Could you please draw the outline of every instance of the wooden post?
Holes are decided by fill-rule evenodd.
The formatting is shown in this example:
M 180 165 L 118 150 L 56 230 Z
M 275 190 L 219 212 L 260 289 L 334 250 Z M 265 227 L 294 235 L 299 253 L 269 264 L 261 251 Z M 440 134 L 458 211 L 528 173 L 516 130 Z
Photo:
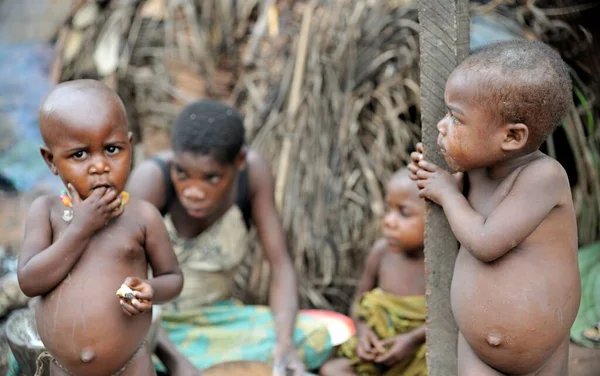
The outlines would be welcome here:
M 445 83 L 449 75 L 459 62 L 467 56 L 469 49 L 469 27 L 468 0 L 419 0 L 420 45 L 422 136 L 426 159 L 446 168 L 444 159 L 437 146 L 437 123 L 447 112 L 443 99 Z M 427 333 L 428 350 L 427 354 L 428 372 L 429 376 L 450 376 L 457 375 L 456 347 L 457 341 L 457 331 L 450 305 L 450 287 L 458 246 L 441 207 L 429 202 L 427 206 L 425 218 L 426 227 L 425 240 L 426 295 L 428 308 Z

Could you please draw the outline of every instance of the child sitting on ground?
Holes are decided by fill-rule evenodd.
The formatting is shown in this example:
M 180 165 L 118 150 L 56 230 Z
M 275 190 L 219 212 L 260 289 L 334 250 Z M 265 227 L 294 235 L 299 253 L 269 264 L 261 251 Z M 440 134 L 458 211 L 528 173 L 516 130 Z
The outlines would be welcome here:
M 438 144 L 450 168 L 457 172 L 454 176 L 423 158 L 422 147 L 412 154 L 411 175 L 420 188 L 420 195 L 442 206 L 455 236 L 461 245 L 455 265 L 451 289 L 452 310 L 459 330 L 458 347 L 458 374 L 462 376 L 511 375 L 567 375 L 570 326 L 574 321 L 580 301 L 580 282 L 577 254 L 577 225 L 567 175 L 559 163 L 538 150 L 545 139 L 565 117 L 572 101 L 571 84 L 567 67 L 558 54 L 543 43 L 521 40 L 496 43 L 474 51 L 447 79 L 444 98 L 449 112 L 437 125 L 439 131 Z M 462 172 L 469 183 L 466 197 L 462 191 Z
M 183 278 L 159 212 L 150 204 L 137 200 L 128 201 L 128 195 L 123 191 L 131 165 L 131 135 L 128 131 L 125 109 L 119 97 L 104 84 L 91 80 L 79 80 L 60 84 L 49 93 L 40 107 L 40 129 L 45 145 L 41 147 L 41 154 L 52 172 L 60 177 L 68 189 L 60 197 L 51 195 L 41 196 L 32 203 L 26 223 L 25 237 L 18 263 L 19 286 L 28 297 L 42 297 L 36 305 L 36 322 L 40 338 L 51 358 L 50 375 L 104 376 L 109 375 L 154 375 L 155 371 L 145 339 L 150 326 L 152 305 L 174 299 L 182 289 Z M 148 279 L 148 264 L 152 267 L 153 279 Z M 125 291 L 119 297 L 115 295 L 118 290 Z
M 377 241 L 369 255 L 357 288 L 355 302 L 352 308 L 352 316 L 355 322 L 357 335 L 339 347 L 336 359 L 331 359 L 321 367 L 320 374 L 324 376 L 361 375 L 406 375 L 417 376 L 426 375 L 425 350 L 425 322 L 426 316 L 423 242 L 424 238 L 424 200 L 419 198 L 416 184 L 409 179 L 408 170 L 402 169 L 395 173 L 388 184 L 386 201 L 389 208 L 382 222 L 383 238 Z

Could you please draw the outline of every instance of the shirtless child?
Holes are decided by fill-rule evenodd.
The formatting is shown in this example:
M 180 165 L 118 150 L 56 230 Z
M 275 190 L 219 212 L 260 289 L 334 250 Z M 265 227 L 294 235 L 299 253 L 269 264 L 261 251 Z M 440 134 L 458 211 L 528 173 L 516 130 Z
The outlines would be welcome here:
M 60 176 L 70 194 L 41 196 L 32 203 L 26 223 L 25 238 L 18 264 L 18 277 L 21 288 L 28 297 L 42 297 L 36 307 L 36 322 L 40 337 L 53 359 L 50 366 L 51 375 L 105 376 L 110 375 L 154 375 L 155 371 L 145 339 L 150 326 L 152 305 L 168 301 L 178 295 L 182 287 L 183 279 L 159 212 L 150 204 L 137 200 L 127 201 L 127 194 L 122 194 L 129 172 L 131 160 L 131 135 L 128 131 L 125 109 L 118 96 L 102 83 L 90 79 L 61 83 L 47 95 L 40 108 L 40 130 L 45 143 L 41 148 L 42 155 L 52 172 Z M 115 296 L 122 283 L 133 290 L 132 300 Z M 149 263 L 154 277 L 147 280 Z
M 580 300 L 580 281 L 577 256 L 577 233 L 575 213 L 566 173 L 558 162 L 540 152 L 539 147 L 565 116 L 572 99 L 571 84 L 567 68 L 557 53 L 540 42 L 512 41 L 493 44 L 475 51 L 451 74 L 446 84 L 445 97 L 448 113 L 437 125 L 439 131 L 438 144 L 450 168 L 457 172 L 454 176 L 423 158 L 422 147 L 412 154 L 411 175 L 420 188 L 420 195 L 442 206 L 455 236 L 461 245 L 455 266 L 451 288 L 452 310 L 459 329 L 458 350 L 458 375 L 567 375 L 569 330 L 576 316 Z M 465 197 L 461 191 L 463 172 L 469 187 Z
M 320 374 L 324 376 L 365 375 L 426 375 L 425 350 L 425 329 L 424 325 L 426 316 L 425 296 L 423 240 L 424 228 L 423 218 L 425 205 L 424 200 L 418 197 L 419 192 L 415 183 L 409 179 L 408 170 L 404 169 L 395 173 L 388 184 L 386 198 L 388 209 L 382 223 L 383 238 L 377 241 L 367 259 L 356 293 L 355 303 L 352 308 L 352 316 L 356 324 L 357 336 L 342 345 L 336 354 L 338 358 L 330 360 L 321 367 Z

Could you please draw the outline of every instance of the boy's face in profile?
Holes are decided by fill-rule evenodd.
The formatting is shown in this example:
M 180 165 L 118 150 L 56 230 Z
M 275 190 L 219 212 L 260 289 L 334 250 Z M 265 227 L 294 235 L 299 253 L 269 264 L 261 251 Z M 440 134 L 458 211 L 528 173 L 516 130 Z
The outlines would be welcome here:
M 73 112 L 55 114 L 42 120 L 48 136 L 48 145 L 41 148 L 42 155 L 54 174 L 59 175 L 65 184 L 71 183 L 83 200 L 87 198 L 94 189 L 101 187 L 110 188 L 120 192 L 124 189 L 129 172 L 131 160 L 131 135 L 127 131 L 127 122 L 124 112 L 117 103 L 104 102 L 103 106 L 94 106 L 93 110 L 84 111 L 73 109 Z
M 416 183 L 409 179 L 407 171 L 401 171 L 393 176 L 387 187 L 386 201 L 388 208 L 382 222 L 382 232 L 387 241 L 388 249 L 393 252 L 400 253 L 408 253 L 423 249 L 424 235 L 424 216 L 425 204 L 423 199 L 419 198 Z
M 478 80 L 477 73 L 459 69 L 451 74 L 447 82 L 445 90 L 445 101 L 449 112 L 438 122 L 437 127 L 439 131 L 438 140 L 438 145 L 449 167 L 456 171 L 466 171 L 491 165 L 503 157 L 501 146 L 505 136 L 498 111 L 491 113 L 488 106 L 482 105 L 482 98 L 477 96 L 478 86 Z

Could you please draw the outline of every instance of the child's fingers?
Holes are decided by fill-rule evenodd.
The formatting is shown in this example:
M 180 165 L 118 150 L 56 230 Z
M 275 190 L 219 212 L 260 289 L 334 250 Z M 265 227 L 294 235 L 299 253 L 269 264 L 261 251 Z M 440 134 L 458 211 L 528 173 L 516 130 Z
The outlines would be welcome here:
M 141 300 L 134 298 L 131 303 L 139 312 L 143 312 L 148 311 L 152 308 L 152 302 L 149 300 Z
M 431 175 L 431 172 L 427 171 L 423 169 L 419 169 L 416 173 L 417 178 L 420 180 L 428 179 Z
M 142 300 L 148 300 L 148 301 L 152 300 L 153 296 L 153 293 L 150 291 L 134 291 L 134 293 L 133 293 L 136 298 Z
M 81 198 L 78 193 L 74 188 L 72 184 L 70 183 L 67 184 L 67 189 L 71 198 L 71 202 L 79 204 L 78 203 L 82 202 Z
M 106 205 L 107 206 L 112 203 L 117 199 L 119 199 L 116 190 L 111 188 L 109 189 L 104 188 L 105 190 L 100 202 L 101 202 L 102 205 Z M 102 188 L 97 188 L 100 189 Z
M 414 180 L 415 180 L 416 176 L 416 174 L 420 169 L 417 164 L 413 163 L 410 163 L 407 168 L 408 168 L 409 172 L 409 177 Z
M 138 310 L 138 309 L 124 299 L 121 299 L 120 301 L 121 307 L 125 312 L 133 316 L 138 315 L 142 312 Z
M 118 206 L 118 207 L 111 209 L 110 210 L 110 219 L 113 219 L 123 214 L 124 210 L 125 210 L 124 206 Z
M 357 348 L 357 354 L 360 359 L 367 361 L 371 361 L 374 359 L 374 355 L 368 352 L 359 344 L 359 345 Z
M 423 145 L 420 141 L 418 144 L 417 142 L 416 148 L 417 152 L 422 153 L 424 153 L 424 150 Z
M 412 152 L 410 155 L 411 160 L 416 163 L 423 159 L 423 154 L 419 152 Z
M 118 196 L 117 196 L 111 201 L 107 202 L 107 209 L 111 210 L 115 210 L 121 206 L 121 202 L 122 202 L 121 198 Z
M 438 168 L 439 167 L 430 162 L 424 160 L 420 160 L 422 161 L 419 161 L 418 166 L 422 169 L 432 172 L 435 172 Z

